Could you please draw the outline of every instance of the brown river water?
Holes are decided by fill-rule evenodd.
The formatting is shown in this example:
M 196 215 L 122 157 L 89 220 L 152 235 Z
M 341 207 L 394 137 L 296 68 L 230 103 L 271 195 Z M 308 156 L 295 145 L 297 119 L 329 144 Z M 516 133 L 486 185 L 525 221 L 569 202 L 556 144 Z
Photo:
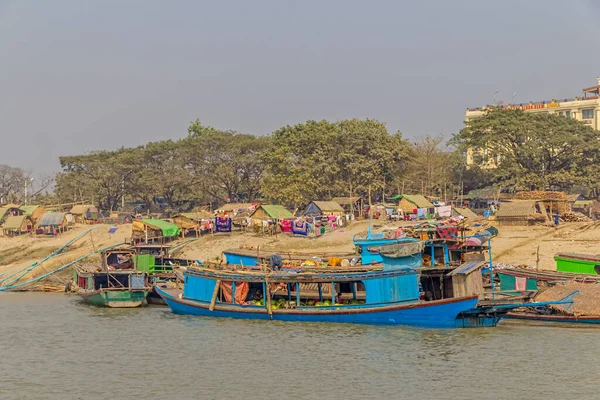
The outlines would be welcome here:
M 595 399 L 600 398 L 600 329 L 517 326 L 464 330 L 427 330 L 407 328 L 327 324 L 309 324 L 230 320 L 172 315 L 166 307 L 119 310 L 88 307 L 73 295 L 30 293 L 0 293 L 0 399 L 320 399 Z

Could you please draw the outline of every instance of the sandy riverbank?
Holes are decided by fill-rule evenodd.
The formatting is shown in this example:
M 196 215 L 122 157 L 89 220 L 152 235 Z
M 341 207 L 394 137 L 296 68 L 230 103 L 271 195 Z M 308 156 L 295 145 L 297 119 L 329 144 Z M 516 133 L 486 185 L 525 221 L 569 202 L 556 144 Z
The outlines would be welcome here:
M 545 269 L 555 269 L 554 254 L 566 251 L 593 254 L 600 253 L 597 244 L 600 240 L 600 222 L 586 223 L 565 223 L 558 227 L 535 226 L 531 227 L 500 227 L 498 236 L 492 242 L 494 261 L 513 264 L 537 265 Z M 223 250 L 245 246 L 260 247 L 264 249 L 309 250 L 328 252 L 353 252 L 352 238 L 356 234 L 365 235 L 368 228 L 368 221 L 360 221 L 347 228 L 332 232 L 318 239 L 295 237 L 283 234 L 272 236 L 260 236 L 252 233 L 225 235 L 208 235 L 185 246 L 180 256 L 206 261 L 219 256 Z M 89 228 L 91 226 L 77 226 L 72 230 L 56 238 L 23 236 L 14 238 L 0 238 L 0 273 L 7 271 L 15 271 L 45 257 Z M 40 275 L 90 252 L 96 249 L 122 242 L 131 235 L 131 225 L 121 225 L 115 234 L 108 234 L 109 226 L 101 225 L 71 246 L 68 253 L 52 259 L 33 271 L 28 278 Z M 68 278 L 68 272 L 48 280 L 48 284 L 59 286 Z M 385 225 L 374 222 L 374 231 Z M 398 226 L 398 223 L 388 223 L 388 227 Z M 98 261 L 98 255 L 87 260 Z

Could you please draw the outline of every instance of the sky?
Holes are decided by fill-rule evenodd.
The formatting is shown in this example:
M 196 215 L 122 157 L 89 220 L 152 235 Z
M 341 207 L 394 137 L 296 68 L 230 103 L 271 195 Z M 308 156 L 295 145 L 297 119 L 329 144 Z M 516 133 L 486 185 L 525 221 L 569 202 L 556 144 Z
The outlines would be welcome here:
M 600 54 L 597 50 L 600 8 L 594 0 L 565 1 L 561 0 L 500 1 L 436 0 L 407 1 L 401 0 L 252 0 L 191 1 L 117 0 L 0 0 L 0 163 L 44 174 L 60 170 L 58 156 L 82 154 L 95 150 L 135 146 L 154 141 L 185 137 L 189 123 L 197 118 L 206 125 L 260 135 L 268 134 L 282 126 L 320 119 L 373 118 L 386 122 L 390 132 L 401 131 L 407 138 L 441 134 L 448 137 L 462 128 L 465 109 L 491 103 L 497 90 L 496 101 L 510 102 L 515 92 L 516 103 L 579 96 L 582 88 L 595 85 L 600 74 Z

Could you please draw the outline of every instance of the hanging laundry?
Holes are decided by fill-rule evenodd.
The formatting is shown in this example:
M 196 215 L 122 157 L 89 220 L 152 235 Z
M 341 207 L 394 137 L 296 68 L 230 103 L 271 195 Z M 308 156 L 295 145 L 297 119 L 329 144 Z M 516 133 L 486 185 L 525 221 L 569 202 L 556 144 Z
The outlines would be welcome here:
M 298 219 L 292 223 L 292 233 L 296 235 L 296 234 L 300 235 L 307 236 L 308 232 L 308 224 L 303 221 L 304 220 Z
M 216 217 L 215 225 L 216 227 L 215 231 L 218 232 L 232 232 L 232 220 L 231 218 L 223 217 Z
M 292 232 L 292 227 L 293 221 L 289 219 L 282 219 L 284 220 L 280 220 L 280 223 L 282 232 Z
M 451 206 L 439 206 L 441 207 L 437 207 L 436 209 L 438 216 L 443 217 L 451 217 L 452 210 Z
M 417 215 L 419 219 L 424 219 L 426 217 L 427 213 L 427 208 L 421 208 L 417 209 Z

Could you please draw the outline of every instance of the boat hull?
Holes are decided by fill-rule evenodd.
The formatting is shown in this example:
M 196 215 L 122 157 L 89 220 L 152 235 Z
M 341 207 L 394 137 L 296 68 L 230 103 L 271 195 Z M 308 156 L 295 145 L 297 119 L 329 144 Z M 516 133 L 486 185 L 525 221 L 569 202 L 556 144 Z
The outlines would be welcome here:
M 320 322 L 383 325 L 402 325 L 427 328 L 454 328 L 463 326 L 462 321 L 457 319 L 458 315 L 464 311 L 475 308 L 478 301 L 476 296 L 427 302 L 413 302 L 404 304 L 373 306 L 359 306 L 305 307 L 296 309 L 274 310 L 271 316 L 263 306 L 245 306 L 230 304 L 216 304 L 214 310 L 210 310 L 210 304 L 203 302 L 182 298 L 173 291 L 157 288 L 157 292 L 161 295 L 174 313 L 179 314 L 224 318 L 250 319 L 257 320 L 273 320 L 291 322 Z M 496 324 L 491 322 L 487 326 Z
M 600 317 L 596 317 L 592 316 L 588 317 L 580 317 L 565 315 L 545 315 L 525 313 L 508 313 L 505 318 L 509 320 L 521 321 L 525 321 L 548 324 L 600 324 Z
M 108 291 L 104 290 L 99 290 L 91 292 L 80 292 L 80 295 L 86 303 L 96 306 L 114 308 L 133 308 L 142 306 L 146 302 L 146 298 L 149 292 L 147 291 L 138 291 L 124 290 L 118 291 L 112 290 Z
M 557 271 L 583 274 L 598 275 L 600 270 L 600 258 L 597 256 L 563 253 L 555 255 Z

